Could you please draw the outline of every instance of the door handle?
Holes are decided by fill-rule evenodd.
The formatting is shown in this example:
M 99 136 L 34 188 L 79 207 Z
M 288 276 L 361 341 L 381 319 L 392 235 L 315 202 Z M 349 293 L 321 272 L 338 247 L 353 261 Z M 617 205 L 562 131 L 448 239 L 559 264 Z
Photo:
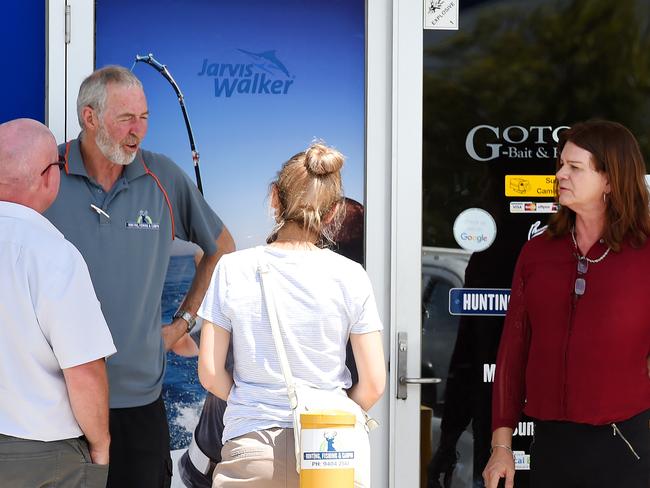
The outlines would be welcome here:
M 412 378 L 400 377 L 398 382 L 405 384 L 434 384 L 441 383 L 443 379 L 437 378 Z
M 443 380 L 439 378 L 410 378 L 406 376 L 407 372 L 407 357 L 408 351 L 407 332 L 398 332 L 398 339 L 397 370 L 398 385 L 397 383 L 397 399 L 407 399 L 407 386 L 410 384 L 435 384 L 439 383 Z

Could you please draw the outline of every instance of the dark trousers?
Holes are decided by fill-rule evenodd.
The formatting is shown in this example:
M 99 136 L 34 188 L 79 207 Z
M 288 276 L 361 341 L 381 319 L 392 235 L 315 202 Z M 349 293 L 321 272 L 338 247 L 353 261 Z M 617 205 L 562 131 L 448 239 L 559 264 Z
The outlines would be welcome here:
M 531 488 L 650 488 L 650 409 L 625 421 L 615 423 L 619 431 L 615 431 L 613 425 L 595 426 L 568 422 L 536 421 L 534 441 L 531 447 Z
M 171 486 L 172 462 L 170 456 L 170 444 L 169 431 L 165 409 L 162 398 L 158 398 L 154 403 L 140 407 L 111 409 L 109 414 L 111 439 L 110 452 L 110 461 L 107 488 L 167 488 Z

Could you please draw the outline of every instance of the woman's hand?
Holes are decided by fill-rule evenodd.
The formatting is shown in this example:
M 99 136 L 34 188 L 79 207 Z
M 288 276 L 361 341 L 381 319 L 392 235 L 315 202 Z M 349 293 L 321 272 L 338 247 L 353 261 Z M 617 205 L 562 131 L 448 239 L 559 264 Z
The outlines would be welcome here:
M 500 479 L 505 477 L 505 488 L 514 488 L 514 478 L 515 472 L 514 459 L 512 450 L 504 446 L 511 446 L 512 440 L 513 429 L 505 427 L 500 427 L 493 432 L 492 441 L 492 454 L 482 474 L 486 488 L 497 488 Z
M 497 488 L 500 478 L 505 478 L 505 488 L 514 488 L 514 476 L 515 472 L 513 455 L 510 451 L 504 448 L 495 447 L 493 452 L 482 474 L 486 488 Z

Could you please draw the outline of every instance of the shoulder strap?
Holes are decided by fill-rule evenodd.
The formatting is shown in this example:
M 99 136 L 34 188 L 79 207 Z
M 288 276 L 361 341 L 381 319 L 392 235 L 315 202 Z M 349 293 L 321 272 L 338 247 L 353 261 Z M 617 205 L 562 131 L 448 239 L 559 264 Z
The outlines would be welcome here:
M 269 267 L 266 258 L 263 246 L 257 246 L 258 268 L 262 293 L 262 297 L 265 303 L 271 326 L 272 334 L 287 388 L 290 404 L 292 410 L 297 407 L 297 399 L 295 389 L 295 382 L 292 375 L 285 348 L 282 339 L 279 320 L 276 309 L 271 281 L 269 274 Z

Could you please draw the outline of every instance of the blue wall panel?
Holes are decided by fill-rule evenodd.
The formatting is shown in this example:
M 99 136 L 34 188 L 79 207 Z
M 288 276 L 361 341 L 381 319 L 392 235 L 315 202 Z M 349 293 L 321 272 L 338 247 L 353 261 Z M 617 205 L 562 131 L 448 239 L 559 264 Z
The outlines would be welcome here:
M 23 0 L 16 2 L 4 2 L 0 25 L 0 51 L 2 55 L 3 72 L 0 81 L 2 100 L 0 107 L 0 122 L 20 117 L 28 117 L 44 122 L 45 118 L 45 67 L 46 61 L 45 38 L 45 12 L 46 6 L 44 0 Z

